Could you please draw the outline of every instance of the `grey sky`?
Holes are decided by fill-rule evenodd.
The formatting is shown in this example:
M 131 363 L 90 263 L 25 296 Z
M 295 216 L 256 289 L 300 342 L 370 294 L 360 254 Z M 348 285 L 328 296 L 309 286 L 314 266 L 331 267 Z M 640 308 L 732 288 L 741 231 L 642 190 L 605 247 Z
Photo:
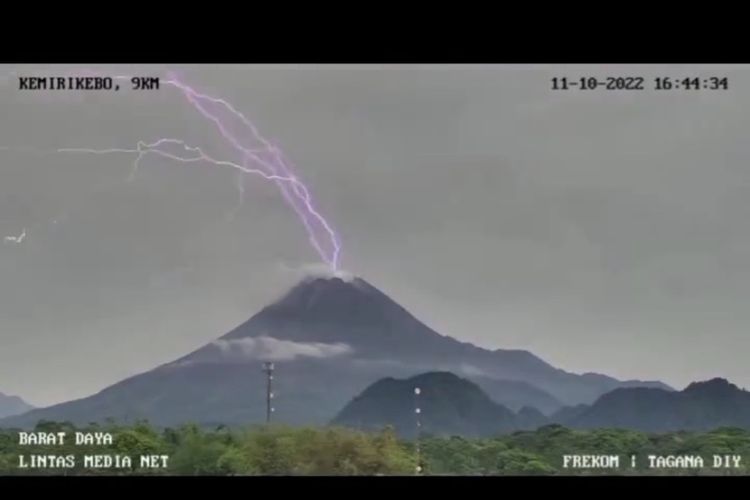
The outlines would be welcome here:
M 187 82 L 227 99 L 256 121 L 264 135 L 279 142 L 313 191 L 320 209 L 342 234 L 344 267 L 370 281 L 439 332 L 490 348 L 526 348 L 556 366 L 575 372 L 596 371 L 623 378 L 659 379 L 677 386 L 718 375 L 749 387 L 750 265 L 750 144 L 750 68 L 719 66 L 469 66 L 455 67 L 353 66 L 207 66 L 178 68 Z M 9 72 L 30 73 L 33 67 L 0 67 L 0 148 L 0 196 L 0 236 L 27 234 L 24 242 L 0 244 L 0 390 L 42 405 L 85 396 L 123 378 L 172 360 L 222 335 L 282 293 L 299 275 L 288 269 L 318 262 L 301 225 L 269 182 L 247 177 L 244 206 L 233 215 L 239 197 L 233 171 L 148 157 L 133 182 L 127 182 L 133 157 L 44 154 L 59 147 L 130 148 L 139 140 L 179 136 L 218 155 L 228 155 L 214 130 L 170 88 L 143 93 L 21 92 Z M 642 75 L 650 88 L 654 76 L 728 76 L 730 91 L 551 91 L 551 76 Z M 156 74 L 160 67 L 99 68 L 106 73 Z M 71 68 L 41 68 L 49 76 Z

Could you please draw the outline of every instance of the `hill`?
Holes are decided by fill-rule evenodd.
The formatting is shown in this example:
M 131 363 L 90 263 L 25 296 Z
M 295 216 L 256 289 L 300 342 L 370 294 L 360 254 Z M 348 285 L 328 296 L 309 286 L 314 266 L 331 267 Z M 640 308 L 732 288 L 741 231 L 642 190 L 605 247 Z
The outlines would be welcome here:
M 741 389 L 724 379 L 718 378 L 707 381 L 692 383 L 681 392 L 668 391 L 652 388 L 620 388 L 604 395 L 588 408 L 570 416 L 562 423 L 579 428 L 593 428 L 612 427 L 632 429 L 651 432 L 665 432 L 678 430 L 691 431 L 701 431 L 715 429 L 721 427 L 737 427 L 750 429 L 750 392 Z
M 37 410 L 1 421 L 1 425 L 32 426 L 40 419 L 57 420 L 85 423 L 112 418 L 123 421 L 147 419 L 156 424 L 170 425 L 185 422 L 237 424 L 263 421 L 265 416 L 265 380 L 260 366 L 264 360 L 276 361 L 275 388 L 276 420 L 292 424 L 327 423 L 349 400 L 376 380 L 386 377 L 407 377 L 430 371 L 448 371 L 474 377 L 499 402 L 516 408 L 540 405 L 545 412 L 552 412 L 560 406 L 591 402 L 604 393 L 628 383 L 669 389 L 658 382 L 622 382 L 607 376 L 595 374 L 578 375 L 555 368 L 527 351 L 513 350 L 489 350 L 439 334 L 421 322 L 385 294 L 360 278 L 311 277 L 301 282 L 286 294 L 222 337 L 187 355 L 145 373 L 123 380 L 89 397 Z
M 367 430 L 379 430 L 391 425 L 400 436 L 413 437 L 418 433 L 417 421 L 421 423 L 421 432 L 425 435 L 487 436 L 520 428 L 518 415 L 491 400 L 476 384 L 447 372 L 432 372 L 401 380 L 387 378 L 377 381 L 356 397 L 337 415 L 331 424 Z M 419 394 L 414 393 L 419 388 Z M 420 410 L 417 416 L 416 408 Z
M 468 379 L 476 383 L 491 399 L 516 412 L 524 408 L 534 408 L 546 415 L 550 415 L 564 406 L 558 399 L 547 392 L 526 382 L 518 380 L 505 380 L 474 376 L 467 376 Z
M 34 408 L 18 396 L 10 396 L 0 393 L 0 418 L 15 415 L 21 414 Z

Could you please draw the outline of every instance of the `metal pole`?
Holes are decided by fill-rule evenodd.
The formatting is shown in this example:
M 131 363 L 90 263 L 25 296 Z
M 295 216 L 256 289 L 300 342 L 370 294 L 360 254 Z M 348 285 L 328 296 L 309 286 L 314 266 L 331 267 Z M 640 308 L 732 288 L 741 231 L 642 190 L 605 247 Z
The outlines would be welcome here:
M 414 391 L 415 397 L 415 412 L 417 432 L 416 439 L 416 456 L 417 458 L 416 475 L 420 475 L 423 469 L 422 466 L 420 439 L 421 439 L 421 408 L 419 402 L 419 396 L 422 390 L 418 387 L 415 387 Z
M 271 422 L 271 413 L 273 412 L 272 401 L 273 397 L 272 386 L 273 374 L 274 368 L 274 364 L 270 362 L 263 362 L 263 371 L 267 376 L 266 399 L 266 422 L 267 424 Z

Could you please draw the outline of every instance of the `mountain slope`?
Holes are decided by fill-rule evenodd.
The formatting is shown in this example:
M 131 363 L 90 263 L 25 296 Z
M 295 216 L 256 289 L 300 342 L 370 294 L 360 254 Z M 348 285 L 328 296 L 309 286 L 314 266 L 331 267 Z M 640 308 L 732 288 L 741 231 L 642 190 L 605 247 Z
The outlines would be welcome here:
M 2 425 L 30 426 L 42 418 L 86 423 L 111 417 L 119 420 L 145 418 L 155 423 L 169 425 L 189 421 L 232 424 L 263 421 L 265 413 L 265 382 L 261 369 L 261 361 L 276 361 L 276 419 L 283 422 L 313 424 L 327 422 L 354 396 L 374 381 L 384 377 L 405 377 L 436 370 L 477 375 L 482 386 L 499 402 L 511 402 L 514 407 L 541 405 L 543 411 L 552 412 L 562 404 L 590 403 L 602 394 L 620 386 L 622 382 L 606 376 L 593 374 L 577 375 L 557 369 L 528 352 L 516 350 L 488 350 L 438 334 L 380 291 L 362 279 L 308 278 L 292 288 L 286 295 L 219 339 L 173 362 L 115 384 L 90 397 L 38 410 L 2 421 Z M 660 383 L 638 383 L 662 387 Z
M 688 430 L 701 431 L 727 426 L 750 428 L 750 392 L 740 389 L 726 380 L 717 378 L 708 381 L 693 383 L 682 391 L 672 392 L 651 388 L 620 388 L 604 395 L 588 408 L 576 415 L 572 415 L 564 423 L 577 428 L 620 427 L 652 432 L 664 432 L 678 430 Z
M 535 408 L 526 406 L 525 406 L 517 412 L 517 420 L 519 429 L 528 430 L 534 430 L 550 423 L 549 418 Z
M 421 432 L 425 434 L 475 436 L 484 436 L 508 431 L 519 427 L 518 418 L 513 412 L 491 400 L 476 384 L 446 371 L 422 374 L 405 380 L 389 378 L 379 380 L 345 406 L 331 424 L 371 430 L 392 426 L 399 435 L 412 438 L 418 434 L 417 420 L 421 423 Z M 415 395 L 416 387 L 421 391 Z
M 242 343 L 243 339 L 256 338 L 269 335 L 276 339 L 298 342 L 317 342 L 348 345 L 357 356 L 370 360 L 385 360 L 410 366 L 419 365 L 419 370 L 435 369 L 466 373 L 466 367 L 487 378 L 525 382 L 550 394 L 564 404 L 591 403 L 599 396 L 625 384 L 672 389 L 658 382 L 620 381 L 604 375 L 588 373 L 583 375 L 574 374 L 555 368 L 527 351 L 498 349 L 491 351 L 439 334 L 425 325 L 383 293 L 359 277 L 349 281 L 336 278 L 316 278 L 302 281 L 279 301 L 269 306 L 222 338 L 227 343 Z M 204 349 L 190 355 L 199 356 L 208 354 Z
M 468 379 L 478 384 L 481 389 L 494 401 L 516 412 L 525 407 L 538 409 L 542 414 L 549 415 L 563 407 L 562 403 L 556 398 L 547 392 L 528 383 L 518 380 L 509 380 L 495 379 L 486 377 L 468 376 Z
M 17 396 L 10 396 L 0 393 L 0 418 L 15 415 L 19 415 L 32 409 L 33 407 Z
M 559 409 L 549 416 L 549 420 L 554 423 L 561 424 L 566 424 L 573 421 L 589 409 L 589 405 L 580 404 L 573 406 L 566 406 Z

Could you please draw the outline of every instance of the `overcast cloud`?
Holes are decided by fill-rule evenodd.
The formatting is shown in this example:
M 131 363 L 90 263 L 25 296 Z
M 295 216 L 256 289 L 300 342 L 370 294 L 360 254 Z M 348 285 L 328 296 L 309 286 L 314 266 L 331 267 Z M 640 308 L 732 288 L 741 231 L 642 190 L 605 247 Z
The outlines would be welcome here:
M 231 101 L 284 149 L 312 190 L 319 208 L 339 230 L 343 245 L 343 267 L 381 289 L 437 331 L 490 348 L 528 349 L 557 367 L 576 372 L 596 371 L 622 378 L 658 379 L 680 388 L 692 380 L 720 376 L 749 387 L 750 298 L 750 68 L 720 66 L 465 66 L 461 67 L 379 66 L 206 66 L 177 68 L 188 83 Z M 19 92 L 11 72 L 28 73 L 32 68 L 0 66 L 0 148 L 0 197 L 0 237 L 25 235 L 24 240 L 0 244 L 0 392 L 17 394 L 38 405 L 85 396 L 123 378 L 170 361 L 218 338 L 280 295 L 299 278 L 298 270 L 318 262 L 302 227 L 271 183 L 248 177 L 241 207 L 235 172 L 147 157 L 130 183 L 132 155 L 90 156 L 44 153 L 62 147 L 133 148 L 137 141 L 180 136 L 218 156 L 229 154 L 215 131 L 170 88 L 142 93 Z M 642 75 L 651 87 L 653 76 L 728 76 L 730 91 L 550 91 L 551 76 Z M 159 67 L 98 68 L 107 73 L 157 74 Z M 57 74 L 67 68 L 41 68 L 45 74 Z

